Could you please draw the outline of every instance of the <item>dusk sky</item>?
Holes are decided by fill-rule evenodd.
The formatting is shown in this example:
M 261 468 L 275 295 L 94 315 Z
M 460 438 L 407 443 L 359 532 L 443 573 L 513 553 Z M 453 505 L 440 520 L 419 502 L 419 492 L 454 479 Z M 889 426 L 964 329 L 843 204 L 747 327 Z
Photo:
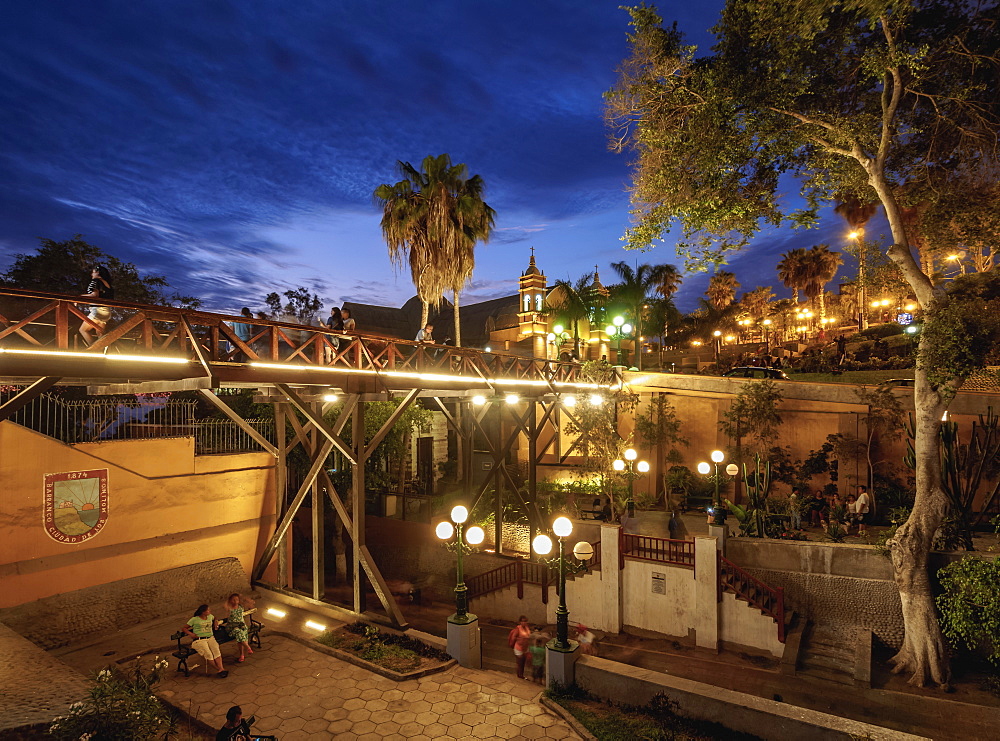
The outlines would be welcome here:
M 381 182 L 396 182 L 395 163 L 447 152 L 487 182 L 486 200 L 498 211 L 495 238 L 477 249 L 475 275 L 462 300 L 469 303 L 514 292 L 532 245 L 548 280 L 575 279 L 599 265 L 604 283 L 612 282 L 611 261 L 678 262 L 669 245 L 645 254 L 624 251 L 620 237 L 628 226 L 628 158 L 608 152 L 601 100 L 626 52 L 627 15 L 620 0 L 482 0 L 411 2 L 262 2 L 257 0 L 142 3 L 7 0 L 0 17 L 0 272 L 21 252 L 34 252 L 38 236 L 61 240 L 78 233 L 108 252 L 164 277 L 181 293 L 200 296 L 209 308 L 262 307 L 264 294 L 304 285 L 319 294 L 326 307 L 345 300 L 399 306 L 414 293 L 407 271 L 396 275 L 388 261 L 371 192 Z M 830 211 L 818 230 L 796 234 L 786 229 L 763 234 L 752 249 L 730 263 L 746 290 L 777 282 L 774 269 L 781 252 L 795 246 L 843 245 L 844 224 Z M 677 20 L 689 41 L 706 50 L 722 0 L 657 3 L 665 20 Z M 691 310 L 708 281 L 702 274 L 687 277 L 678 301 Z

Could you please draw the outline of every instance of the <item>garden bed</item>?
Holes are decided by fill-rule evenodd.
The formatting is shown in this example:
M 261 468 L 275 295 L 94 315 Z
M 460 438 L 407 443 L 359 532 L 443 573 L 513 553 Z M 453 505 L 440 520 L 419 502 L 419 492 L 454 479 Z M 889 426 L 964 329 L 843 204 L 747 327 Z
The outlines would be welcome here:
M 548 700 L 562 707 L 594 737 L 602 741 L 635 741 L 635 739 L 691 741 L 751 741 L 759 737 L 733 731 L 718 723 L 688 719 L 676 714 L 673 704 L 662 695 L 657 695 L 646 707 L 623 707 L 597 700 L 578 687 L 557 688 L 547 691 Z
M 384 632 L 373 626 L 358 622 L 332 631 L 328 631 L 315 639 L 311 646 L 323 652 L 396 681 L 414 679 L 446 669 L 456 663 L 451 656 L 437 648 L 409 636 Z

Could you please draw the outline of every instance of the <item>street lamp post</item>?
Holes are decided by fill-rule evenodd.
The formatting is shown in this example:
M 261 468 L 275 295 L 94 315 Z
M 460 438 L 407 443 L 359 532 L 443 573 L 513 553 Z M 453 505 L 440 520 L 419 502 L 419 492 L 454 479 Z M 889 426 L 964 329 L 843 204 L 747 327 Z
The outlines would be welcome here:
M 727 508 L 722 505 L 720 495 L 720 486 L 723 479 L 718 467 L 725 459 L 725 453 L 720 450 L 714 450 L 710 455 L 712 462 L 711 466 L 708 462 L 702 462 L 698 464 L 697 469 L 700 474 L 707 475 L 711 473 L 714 465 L 714 473 L 712 477 L 714 485 L 713 513 L 713 526 L 723 527 L 728 513 Z M 738 467 L 731 463 L 726 467 L 726 475 L 735 476 L 738 472 Z
M 547 644 L 547 686 L 554 681 L 566 687 L 574 683 L 574 666 L 578 644 L 568 638 L 568 621 L 569 613 L 566 603 L 566 571 L 576 573 L 587 569 L 589 561 L 594 555 L 593 546 L 585 541 L 578 542 L 573 548 L 572 554 L 575 558 L 575 563 L 570 562 L 564 551 L 564 539 L 572 535 L 573 525 L 567 517 L 558 517 L 553 521 L 552 530 L 558 540 L 558 556 L 547 560 L 543 559 L 544 563 L 558 568 L 558 587 L 560 601 L 556 611 L 556 638 Z M 531 545 L 536 554 L 543 557 L 551 553 L 553 545 L 550 537 L 544 534 L 538 534 Z
M 463 558 L 466 553 L 472 553 L 473 547 L 483 542 L 485 534 L 482 528 L 477 526 L 464 527 L 469 515 L 467 507 L 459 505 L 451 509 L 450 520 L 443 520 L 436 525 L 435 532 L 438 538 L 447 542 L 448 547 L 457 554 L 457 577 L 455 589 L 456 612 L 448 618 L 447 635 L 448 653 L 456 659 L 460 665 L 472 668 L 481 668 L 481 651 L 479 637 L 478 617 L 468 612 L 468 589 L 464 582 Z
M 715 364 L 718 368 L 719 360 L 722 331 L 716 330 L 712 332 L 714 340 L 714 354 Z
M 636 472 L 643 474 L 648 473 L 650 466 L 647 461 L 637 461 L 638 454 L 634 449 L 629 448 L 624 451 L 624 459 L 616 459 L 612 464 L 613 469 L 618 472 L 623 472 L 627 469 L 627 474 L 629 482 L 629 499 L 626 507 L 631 511 L 634 506 L 633 502 L 634 496 L 634 480 L 636 476 Z
M 857 230 L 851 232 L 848 237 L 856 242 L 858 253 L 858 289 L 857 294 L 859 314 L 859 329 L 863 331 L 868 327 L 867 307 L 866 288 L 867 278 L 865 266 L 866 256 L 866 246 L 864 240 L 864 234 L 863 230 Z

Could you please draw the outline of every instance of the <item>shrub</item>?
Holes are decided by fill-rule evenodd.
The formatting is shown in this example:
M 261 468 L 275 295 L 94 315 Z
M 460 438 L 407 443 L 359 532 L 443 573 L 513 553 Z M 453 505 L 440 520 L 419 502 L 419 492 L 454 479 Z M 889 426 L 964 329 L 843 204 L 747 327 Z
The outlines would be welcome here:
M 99 741 L 132 741 L 136 739 L 168 739 L 177 734 L 177 720 L 152 692 L 169 663 L 156 657 L 152 668 L 146 671 L 138 657 L 127 669 L 116 666 L 110 666 L 97 672 L 94 685 L 85 699 L 72 705 L 68 715 L 55 718 L 49 727 L 48 734 L 64 741 L 90 740 Z
M 937 605 L 941 613 L 941 627 L 944 634 L 954 646 L 981 653 L 995 666 L 1000 666 L 1000 561 L 967 556 L 960 561 L 954 562 L 939 570 L 938 575 L 942 592 L 937 598 Z
M 904 327 L 896 322 L 887 323 L 872 326 L 855 334 L 853 339 L 881 339 L 892 336 L 904 334 Z

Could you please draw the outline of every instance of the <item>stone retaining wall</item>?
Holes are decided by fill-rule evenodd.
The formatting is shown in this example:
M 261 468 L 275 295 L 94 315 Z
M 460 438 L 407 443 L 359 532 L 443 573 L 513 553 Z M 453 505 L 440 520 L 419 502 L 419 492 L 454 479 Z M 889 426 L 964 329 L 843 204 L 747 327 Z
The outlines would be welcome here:
M 231 557 L 209 561 L 68 592 L 21 605 L 0 610 L 0 621 L 39 646 L 48 649 L 78 643 L 92 635 L 112 633 L 123 628 L 157 618 L 195 610 L 199 604 L 219 605 L 231 592 L 249 592 L 249 582 L 238 558 Z

